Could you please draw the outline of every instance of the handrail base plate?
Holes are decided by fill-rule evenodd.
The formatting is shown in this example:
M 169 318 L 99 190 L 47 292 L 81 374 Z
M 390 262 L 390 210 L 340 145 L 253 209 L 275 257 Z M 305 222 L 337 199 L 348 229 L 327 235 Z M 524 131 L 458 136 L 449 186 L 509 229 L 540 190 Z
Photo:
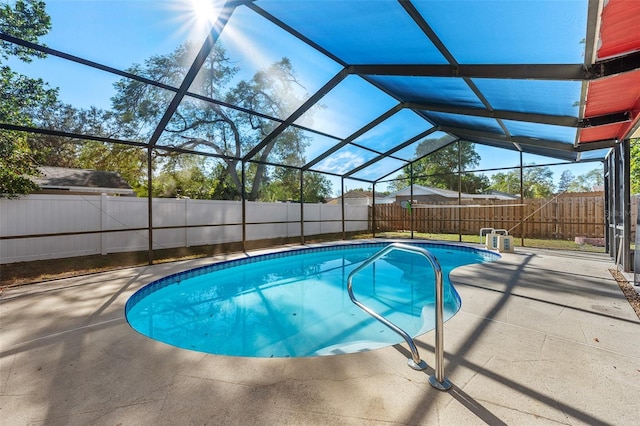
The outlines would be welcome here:
M 431 375 L 429 379 L 431 386 L 437 389 L 442 391 L 446 391 L 450 389 L 452 385 L 451 384 L 446 378 L 441 382 L 436 379 L 435 375 Z
M 408 365 L 413 369 L 419 371 L 425 370 L 427 368 L 427 364 L 424 360 L 420 360 L 419 363 L 415 363 L 414 359 L 409 358 L 407 362 Z

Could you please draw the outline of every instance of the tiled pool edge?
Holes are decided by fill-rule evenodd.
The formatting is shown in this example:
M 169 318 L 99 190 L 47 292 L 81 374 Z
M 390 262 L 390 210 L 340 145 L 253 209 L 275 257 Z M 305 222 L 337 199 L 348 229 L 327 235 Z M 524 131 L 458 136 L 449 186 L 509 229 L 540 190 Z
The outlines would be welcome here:
M 290 248 L 280 248 L 275 252 L 257 254 L 253 255 L 246 253 L 248 257 L 219 261 L 212 264 L 200 266 L 187 270 L 167 275 L 159 279 L 146 284 L 129 297 L 125 305 L 125 313 L 145 297 L 173 283 L 211 272 L 218 271 L 241 265 L 285 257 L 304 251 L 310 253 L 338 250 L 351 246 L 365 246 L 382 248 L 394 242 L 402 242 L 413 245 L 443 248 L 455 247 L 456 250 L 480 253 L 486 260 L 496 260 L 500 258 L 499 254 L 485 249 L 459 244 L 424 241 L 387 240 L 374 242 L 370 241 L 337 243 L 308 246 L 298 246 Z

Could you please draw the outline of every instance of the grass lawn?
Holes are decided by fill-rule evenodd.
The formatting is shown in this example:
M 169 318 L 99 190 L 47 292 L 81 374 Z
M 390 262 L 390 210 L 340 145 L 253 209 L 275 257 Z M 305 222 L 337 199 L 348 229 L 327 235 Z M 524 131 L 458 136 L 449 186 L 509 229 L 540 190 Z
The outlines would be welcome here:
M 524 243 L 525 247 L 565 250 L 593 252 L 600 253 L 605 253 L 604 247 L 599 247 L 586 244 L 583 245 L 577 244 L 573 241 L 565 240 L 550 240 L 525 238 Z M 440 234 L 420 233 L 414 232 L 414 238 L 445 241 L 460 241 L 458 234 Z M 385 232 L 376 234 L 377 237 L 392 238 L 410 238 L 410 232 Z M 480 237 L 477 235 L 462 235 L 462 242 L 467 243 L 480 243 Z M 520 247 L 524 246 L 520 238 L 514 237 L 513 241 L 515 246 Z

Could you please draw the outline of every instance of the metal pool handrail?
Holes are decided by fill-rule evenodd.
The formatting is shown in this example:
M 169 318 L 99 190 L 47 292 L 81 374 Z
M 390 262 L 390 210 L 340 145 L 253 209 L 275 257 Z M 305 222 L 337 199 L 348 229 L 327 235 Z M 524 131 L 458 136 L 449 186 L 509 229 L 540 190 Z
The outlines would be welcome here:
M 427 365 L 420 357 L 416 346 L 412 338 L 403 330 L 393 323 L 377 313 L 357 300 L 353 294 L 352 281 L 354 276 L 368 266 L 390 252 L 397 250 L 419 254 L 426 258 L 430 263 L 434 270 L 436 278 L 436 328 L 435 361 L 435 374 L 431 376 L 429 380 L 431 385 L 440 390 L 448 390 L 451 386 L 450 382 L 445 378 L 444 369 L 443 317 L 444 305 L 442 270 L 437 258 L 427 250 L 418 247 L 400 243 L 392 243 L 373 255 L 351 272 L 348 277 L 347 284 L 348 293 L 353 303 L 404 338 L 410 349 L 413 357 L 408 360 L 408 366 L 417 370 L 421 370 L 426 369 Z

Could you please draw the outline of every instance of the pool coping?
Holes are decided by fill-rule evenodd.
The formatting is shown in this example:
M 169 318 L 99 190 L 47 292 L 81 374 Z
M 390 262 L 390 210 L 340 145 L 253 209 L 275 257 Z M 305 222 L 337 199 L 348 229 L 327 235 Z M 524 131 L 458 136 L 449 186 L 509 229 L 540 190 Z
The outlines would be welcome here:
M 288 250 L 271 251 L 252 256 L 227 260 L 197 267 L 168 275 L 145 285 L 130 296 L 125 305 L 125 316 L 131 327 L 144 335 L 153 339 L 152 334 L 146 327 L 146 318 L 142 322 L 142 328 L 133 323 L 129 315 L 130 311 L 141 301 L 149 296 L 170 286 L 180 285 L 181 294 L 189 290 L 183 287 L 186 280 L 255 263 L 297 256 L 295 255 L 321 253 L 363 247 L 380 250 L 399 241 L 393 240 L 385 241 L 359 241 L 340 244 L 318 244 L 311 247 L 294 247 Z M 500 254 L 484 249 L 461 244 L 449 244 L 433 241 L 420 240 L 403 243 L 423 248 L 428 251 L 432 249 L 448 249 L 477 254 L 485 261 L 494 261 L 500 258 Z M 331 354 L 322 355 L 321 352 L 326 352 L 326 346 L 336 347 L 335 353 L 348 354 L 362 351 L 362 349 L 345 351 L 339 350 L 340 346 L 349 347 L 354 347 L 354 341 L 349 340 L 342 343 L 334 343 L 321 346 L 321 349 L 310 354 L 300 355 L 293 355 L 294 347 L 289 351 L 289 355 L 279 355 L 279 357 L 314 356 L 326 356 Z M 160 339 L 156 336 L 156 340 L 182 348 L 201 351 L 207 353 L 222 355 L 239 356 L 225 351 L 211 352 L 209 344 L 206 350 L 199 346 L 187 347 L 185 341 L 176 342 L 176 336 L 172 336 L 166 339 Z M 459 310 L 461 305 L 461 298 L 446 276 L 447 289 L 451 285 L 456 307 L 451 316 L 455 315 Z M 423 325 L 416 333 L 410 332 L 411 338 L 426 333 L 436 328 Z M 372 338 L 367 340 L 373 343 L 375 349 L 396 344 L 376 341 Z M 402 342 L 402 335 L 397 335 L 398 342 Z M 189 293 L 189 300 L 193 299 L 193 294 Z M 244 293 L 248 290 L 244 289 L 240 292 Z M 319 335 L 312 338 L 318 339 Z M 233 297 L 238 295 L 227 295 Z
M 355 242 L 344 242 L 340 244 L 323 243 L 306 246 L 297 246 L 287 249 L 271 250 L 266 253 L 261 253 L 252 255 L 249 251 L 245 257 L 217 261 L 210 264 L 198 266 L 184 271 L 173 273 L 147 284 L 131 296 L 127 303 L 126 309 L 134 305 L 142 298 L 171 284 L 212 272 L 223 270 L 242 265 L 289 256 L 298 253 L 310 253 L 335 250 L 345 247 L 370 246 L 378 246 L 382 248 L 399 240 L 367 241 L 362 240 Z M 499 254 L 483 248 L 476 248 L 463 244 L 449 244 L 424 240 L 405 243 L 419 246 L 454 247 L 459 250 L 482 253 L 483 257 L 495 260 L 500 258 Z

